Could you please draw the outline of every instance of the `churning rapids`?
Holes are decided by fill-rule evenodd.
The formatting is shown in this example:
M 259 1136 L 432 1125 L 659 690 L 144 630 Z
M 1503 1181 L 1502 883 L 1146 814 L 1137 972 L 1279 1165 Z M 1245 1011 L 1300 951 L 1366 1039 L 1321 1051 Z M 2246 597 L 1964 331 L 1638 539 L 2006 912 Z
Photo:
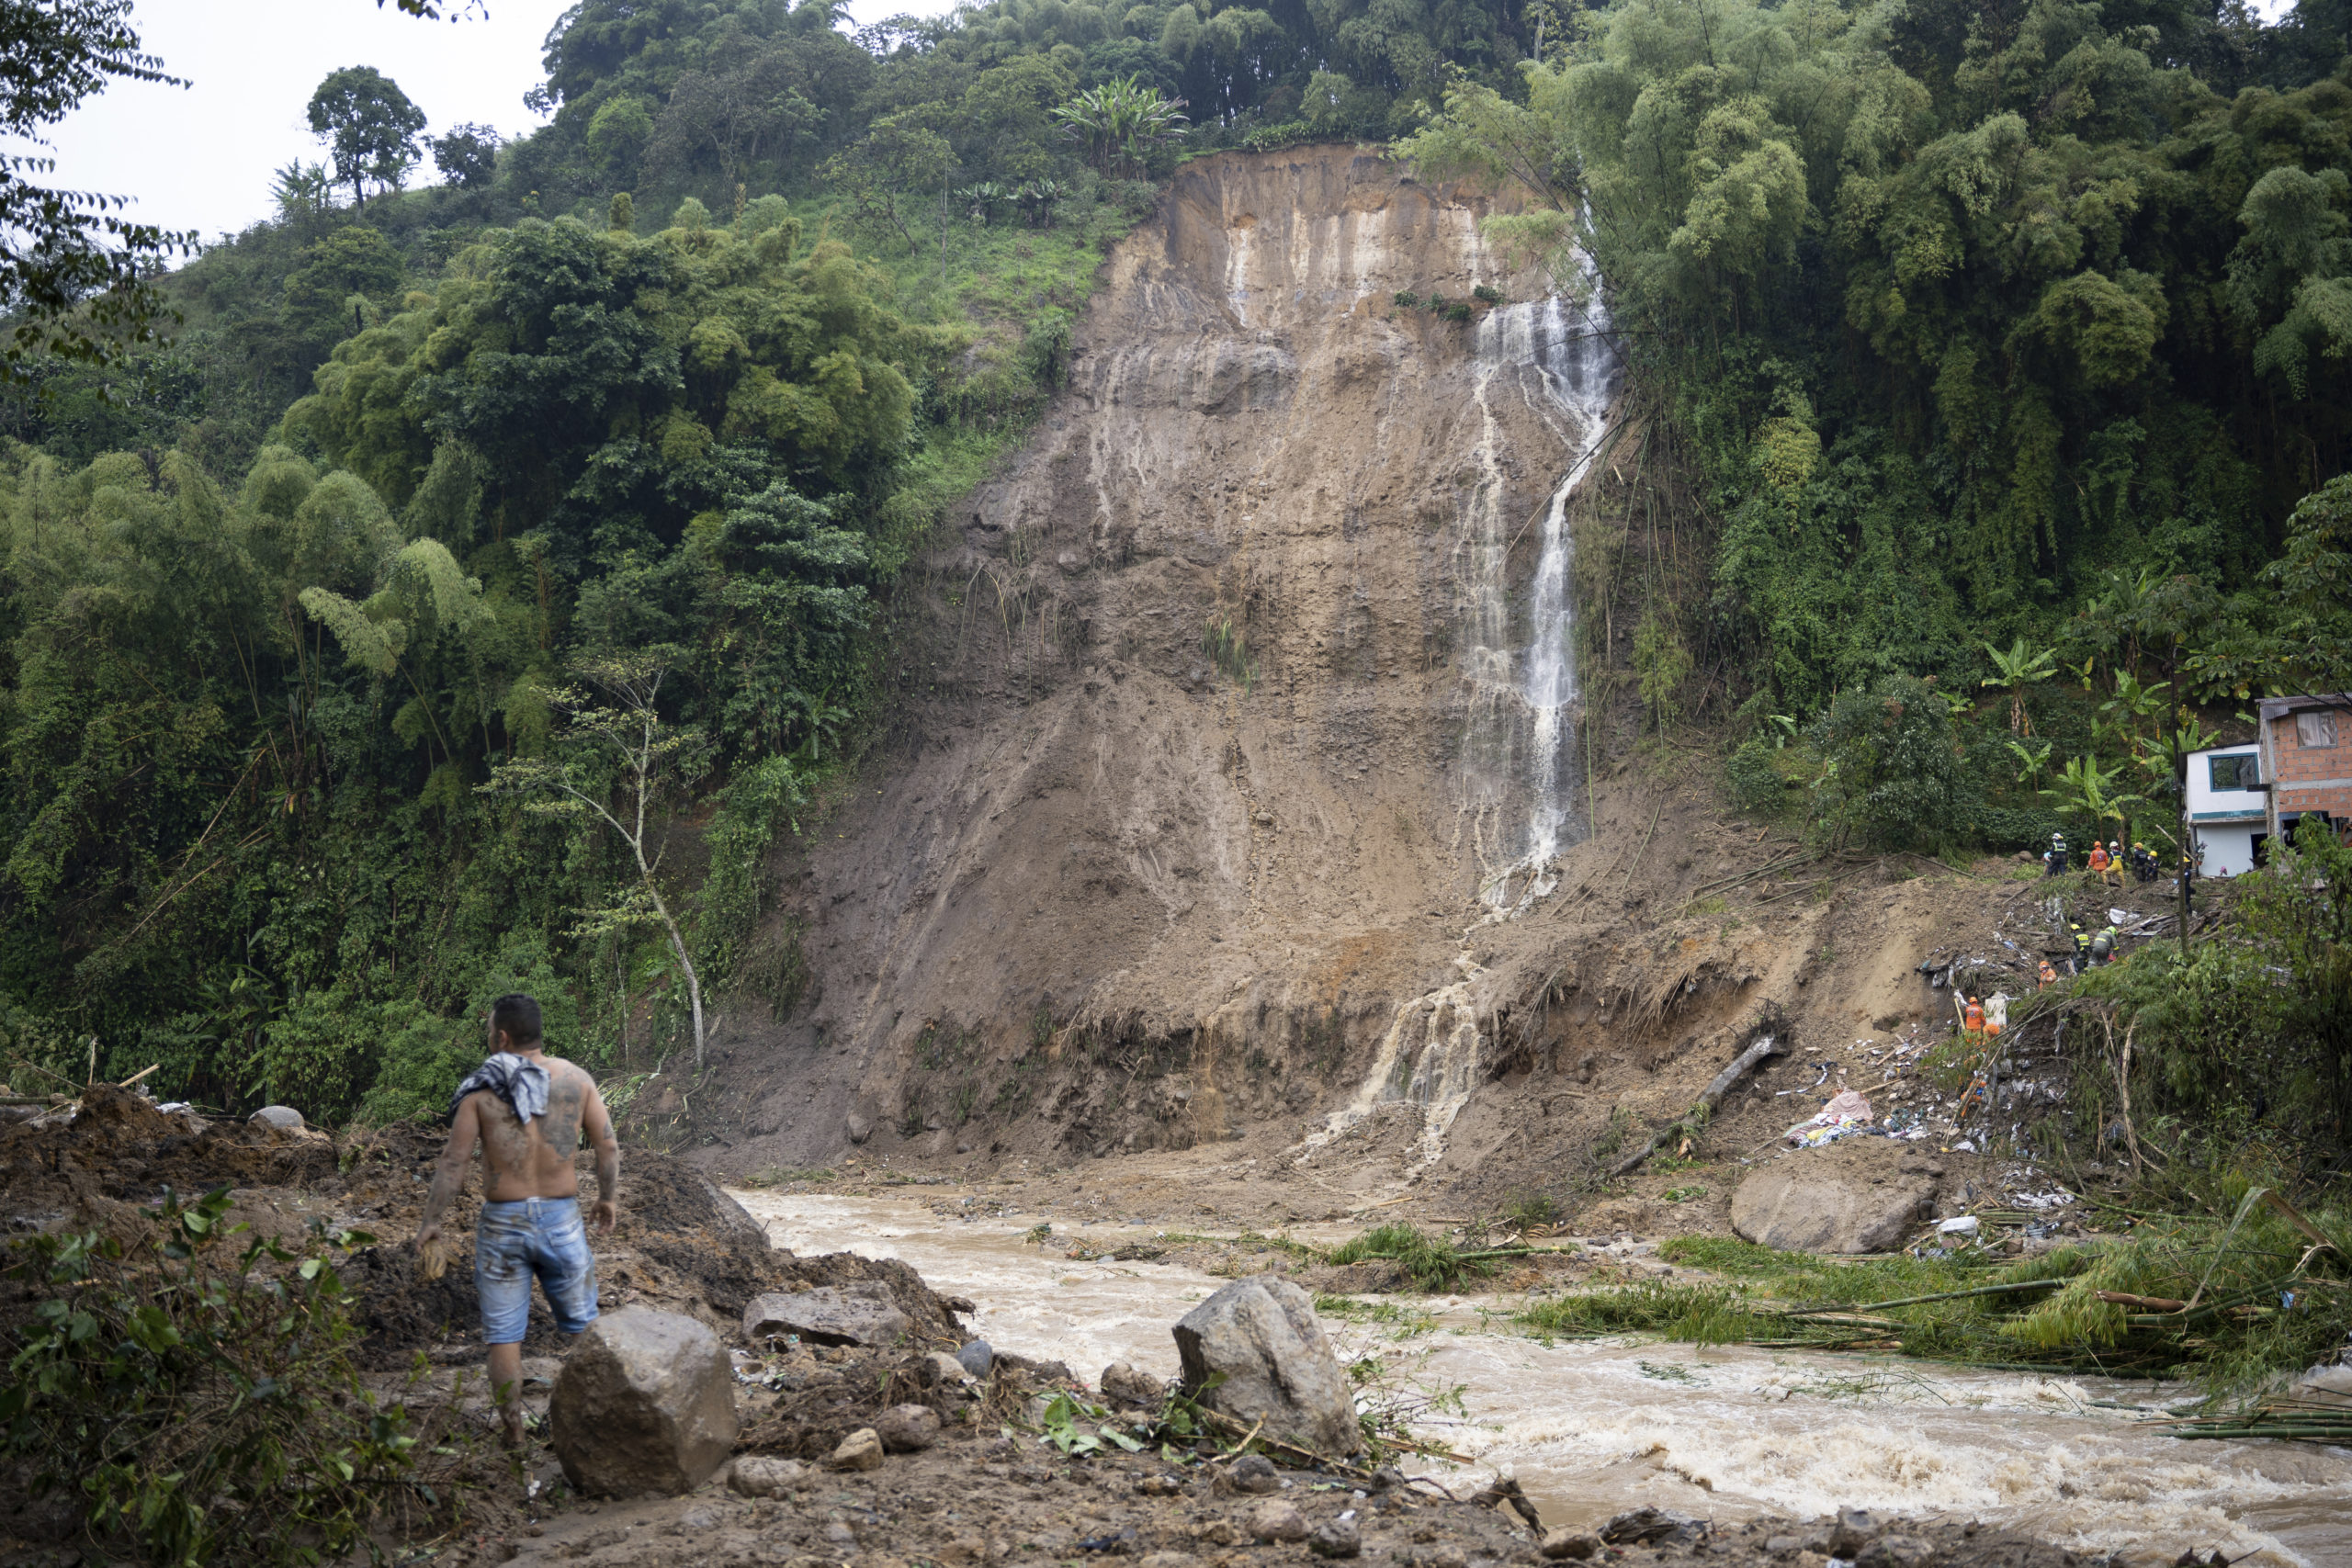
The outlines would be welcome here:
M 1609 1341 L 1545 1345 L 1484 1324 L 1479 1297 L 1419 1300 L 1440 1316 L 1435 1332 L 1393 1341 L 1388 1328 L 1326 1320 L 1344 1356 L 1377 1352 L 1419 1382 L 1463 1388 L 1464 1416 L 1425 1431 L 1486 1470 L 1515 1473 L 1550 1523 L 1589 1526 L 1645 1502 L 1730 1522 L 1764 1513 L 1805 1517 L 1848 1505 L 1908 1516 L 1983 1519 L 2093 1552 L 2193 1545 L 2266 1565 L 2352 1565 L 2352 1451 L 2284 1443 L 2182 1442 L 2139 1425 L 2137 1414 L 2097 1402 L 2153 1406 L 2183 1392 L 2132 1382 L 2048 1379 L 1883 1359 Z M 1025 1221 L 995 1214 L 956 1222 L 913 1200 L 735 1193 L 777 1244 L 801 1253 L 842 1250 L 907 1261 L 936 1289 L 971 1297 L 980 1335 L 1023 1354 L 1061 1359 L 1088 1377 L 1117 1359 L 1165 1377 L 1177 1371 L 1170 1325 L 1223 1280 L 1167 1265 L 1080 1262 L 1023 1241 Z M 1068 1233 L 1105 1247 L 1150 1234 L 1105 1223 Z

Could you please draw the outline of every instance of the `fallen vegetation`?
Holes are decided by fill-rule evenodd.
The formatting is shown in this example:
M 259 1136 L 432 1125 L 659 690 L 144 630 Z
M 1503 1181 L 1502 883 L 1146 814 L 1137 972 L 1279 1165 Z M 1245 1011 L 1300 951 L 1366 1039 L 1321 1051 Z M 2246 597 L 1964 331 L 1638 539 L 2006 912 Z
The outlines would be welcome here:
M 2104 1375 L 2194 1379 L 2215 1402 L 2255 1399 L 2281 1376 L 2332 1359 L 2352 1335 L 2352 1226 L 2339 1209 L 2305 1215 L 2270 1188 L 2243 1185 L 2227 1214 L 2153 1215 L 2117 1238 L 2095 1238 L 2010 1262 L 1971 1252 L 1838 1262 L 1710 1235 L 1678 1238 L 1660 1247 L 1660 1257 L 1714 1275 L 1704 1282 L 1650 1280 L 1631 1287 L 1536 1300 L 1513 1319 L 1540 1337 L 1583 1337 L 1641 1332 L 1681 1342 L 1819 1349 L 1874 1349 L 1976 1365 Z
M 9 1380 L 0 1391 L 0 1419 L 18 1481 L 35 1495 L 56 1495 L 92 1542 L 130 1545 L 154 1562 L 197 1565 L 222 1558 L 272 1564 L 333 1560 L 363 1545 L 379 1523 L 413 1536 L 446 1528 L 483 1461 L 450 1400 L 416 1401 L 365 1383 L 357 1353 L 363 1337 L 334 1263 L 371 1236 L 318 1228 L 294 1248 L 265 1235 L 237 1245 L 227 1188 L 186 1203 L 168 1191 L 132 1243 L 96 1231 L 36 1235 L 23 1245 L 6 1312 Z

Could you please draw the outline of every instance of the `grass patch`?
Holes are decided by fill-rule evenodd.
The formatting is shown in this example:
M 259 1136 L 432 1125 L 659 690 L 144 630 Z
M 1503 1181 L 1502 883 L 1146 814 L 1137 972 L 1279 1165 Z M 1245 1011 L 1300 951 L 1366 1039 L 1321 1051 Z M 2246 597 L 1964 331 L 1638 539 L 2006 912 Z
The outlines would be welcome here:
M 1442 1237 L 1433 1237 L 1408 1224 L 1395 1223 L 1375 1228 L 1343 1244 L 1329 1255 L 1329 1261 L 1338 1266 L 1377 1258 L 1397 1262 L 1419 1289 L 1429 1292 L 1454 1290 L 1469 1278 L 1483 1278 L 1493 1271 L 1491 1260 L 1465 1254 Z
M 1832 1348 L 1866 1345 L 1922 1358 L 2086 1373 L 2193 1378 L 2213 1396 L 2256 1389 L 2275 1375 L 2332 1359 L 2352 1333 L 2352 1223 L 2334 1210 L 2304 1216 L 2265 1190 L 2240 1184 L 2234 1212 L 2220 1215 L 2174 1215 L 2126 1237 L 2104 1238 L 2028 1259 L 1899 1258 L 1845 1262 L 1765 1248 L 1725 1237 L 1679 1237 L 1660 1245 L 1661 1259 L 1722 1275 L 1720 1281 L 1643 1285 L 1544 1300 L 1514 1315 L 1521 1328 L 1547 1337 L 1641 1333 L 1690 1343 Z
M 1317 1294 L 1314 1303 L 1317 1313 L 1356 1324 L 1382 1325 L 1392 1330 L 1394 1338 L 1407 1338 L 1431 1332 L 1437 1325 L 1433 1313 L 1389 1301 L 1366 1302 L 1359 1298 Z
M 831 1182 L 833 1171 L 820 1166 L 768 1166 L 743 1178 L 745 1187 L 780 1187 L 787 1182 Z

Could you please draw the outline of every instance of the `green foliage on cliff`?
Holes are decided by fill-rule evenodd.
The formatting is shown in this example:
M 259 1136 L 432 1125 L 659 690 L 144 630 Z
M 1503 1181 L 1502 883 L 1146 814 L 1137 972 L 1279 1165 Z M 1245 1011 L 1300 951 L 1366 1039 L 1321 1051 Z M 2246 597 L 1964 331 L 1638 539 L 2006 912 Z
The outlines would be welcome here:
M 1990 641 L 2050 643 L 2111 572 L 2192 580 L 2219 599 L 2199 642 L 2276 629 L 2278 604 L 2259 584 L 2299 499 L 2346 462 L 2352 344 L 2352 88 L 2341 66 L 2341 16 L 2309 6 L 2278 28 L 2188 6 L 2041 0 L 1998 13 L 1952 4 L 1761 6 L 1747 0 L 1630 0 L 1592 16 L 1509 92 L 1464 82 L 1406 150 L 1434 171 L 1505 173 L 1549 197 L 1549 207 L 1493 224 L 1501 238 L 1565 259 L 1572 243 L 1596 258 L 1642 385 L 1701 450 L 1722 523 L 1706 631 L 1778 708 L 1801 715 L 1885 677 L 1939 675 L 1947 691 L 1974 687 Z

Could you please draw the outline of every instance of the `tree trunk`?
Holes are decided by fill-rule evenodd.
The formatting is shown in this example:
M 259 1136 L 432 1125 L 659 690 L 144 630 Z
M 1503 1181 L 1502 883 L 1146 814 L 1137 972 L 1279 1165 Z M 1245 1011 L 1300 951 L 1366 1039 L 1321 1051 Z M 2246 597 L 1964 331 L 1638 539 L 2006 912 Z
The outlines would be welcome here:
M 2186 787 L 2188 755 L 2176 740 L 2176 784 L 2179 807 L 2180 850 L 2181 859 L 2178 873 L 2178 909 L 2180 954 L 2185 965 L 2189 956 L 2189 925 L 2191 907 L 2190 879 L 2195 868 L 2194 840 Z
M 697 1073 L 703 1068 L 705 1058 L 704 1016 L 697 973 L 691 962 L 681 931 L 649 873 L 644 880 L 683 971 L 688 989 L 693 1023 L 695 1062 Z

